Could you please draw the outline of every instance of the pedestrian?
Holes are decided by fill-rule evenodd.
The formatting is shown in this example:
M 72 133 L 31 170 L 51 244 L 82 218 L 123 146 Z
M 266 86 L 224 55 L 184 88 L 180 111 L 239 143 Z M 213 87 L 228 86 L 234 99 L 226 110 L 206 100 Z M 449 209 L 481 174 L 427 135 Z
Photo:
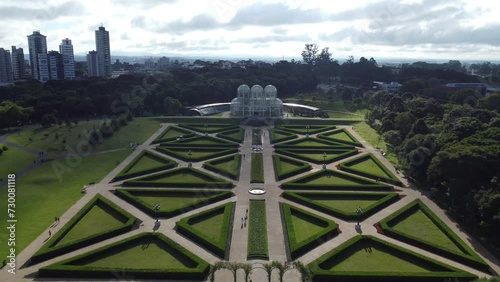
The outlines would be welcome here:
M 245 160 L 245 153 L 243 156 Z
M 49 230 L 49 237 L 51 237 L 51 230 Z
M 58 216 L 57 218 L 57 222 L 59 223 L 60 222 L 60 218 Z

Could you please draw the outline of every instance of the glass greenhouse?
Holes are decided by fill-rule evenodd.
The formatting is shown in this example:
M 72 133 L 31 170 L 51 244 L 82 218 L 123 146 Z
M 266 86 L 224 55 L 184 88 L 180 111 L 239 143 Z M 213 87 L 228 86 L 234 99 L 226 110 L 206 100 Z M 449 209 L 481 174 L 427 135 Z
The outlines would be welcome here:
M 276 87 L 272 85 L 268 85 L 264 88 L 259 85 L 254 85 L 251 89 L 248 85 L 244 84 L 238 87 L 237 92 L 237 98 L 232 99 L 230 107 L 231 114 L 235 116 L 241 116 L 246 117 L 250 116 L 267 117 L 277 117 L 283 115 L 283 103 L 277 96 L 277 91 Z

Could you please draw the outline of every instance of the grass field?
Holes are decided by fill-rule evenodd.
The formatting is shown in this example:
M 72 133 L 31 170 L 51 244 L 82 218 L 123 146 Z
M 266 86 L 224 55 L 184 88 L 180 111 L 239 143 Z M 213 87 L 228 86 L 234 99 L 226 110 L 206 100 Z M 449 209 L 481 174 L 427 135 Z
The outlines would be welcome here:
M 351 179 L 341 177 L 334 175 L 322 175 L 303 183 L 309 184 L 320 185 L 344 185 L 363 184 L 367 184 L 367 182 L 362 180 L 358 181 Z
M 92 131 L 94 127 L 98 128 L 102 124 L 103 120 L 92 120 L 88 122 L 82 121 L 78 125 L 66 126 L 54 126 L 46 128 L 40 128 L 28 130 L 13 134 L 7 138 L 8 141 L 31 148 L 48 152 L 57 153 L 66 153 L 65 144 L 75 150 L 80 142 L 88 140 L 88 132 Z M 130 143 L 135 142 L 140 144 L 147 140 L 155 131 L 159 129 L 159 125 L 158 121 L 148 118 L 136 118 L 127 124 L 114 133 L 112 137 L 103 140 L 102 144 L 97 146 L 96 151 L 100 151 L 121 148 L 128 148 Z
M 372 147 L 377 148 L 377 147 L 387 153 L 385 157 L 395 166 L 399 166 L 399 162 L 395 153 L 388 149 L 387 145 L 384 141 L 382 136 L 379 134 L 365 122 L 359 122 L 354 125 L 354 131 L 358 133 L 365 141 L 369 143 Z
M 350 197 L 334 197 L 336 196 L 329 197 L 324 195 L 318 196 L 314 196 L 312 195 L 307 197 L 317 202 L 324 205 L 328 207 L 334 208 L 346 212 L 354 212 L 357 207 L 362 207 L 360 208 L 365 209 L 379 200 L 381 198 L 370 199 L 372 198 L 362 198 L 354 196 Z
M 93 235 L 109 230 L 117 228 L 121 226 L 127 221 L 126 217 L 120 215 L 106 207 L 98 204 L 95 204 L 91 209 L 83 218 L 79 220 L 77 224 L 54 246 L 62 245 L 82 239 L 87 237 Z
M 156 158 L 148 154 L 145 154 L 145 155 L 141 157 L 142 158 L 125 173 L 134 173 L 158 167 L 166 164 L 165 163 L 158 160 L 158 158 Z
M 331 138 L 337 139 L 350 142 L 354 142 L 358 141 L 356 140 L 351 139 L 349 135 L 342 131 L 327 135 L 324 136 L 327 136 Z
M 362 241 L 345 250 L 336 257 L 333 263 L 327 266 L 325 265 L 326 269 L 337 271 L 362 271 L 367 272 L 372 271 L 379 272 L 425 272 L 440 271 L 442 269 L 434 265 L 434 264 L 416 260 L 403 255 L 397 255 L 389 248 L 381 244 L 377 244 L 370 242 L 364 242 Z
M 250 182 L 253 183 L 264 183 L 264 172 L 263 155 L 260 153 L 252 153 L 251 156 L 251 177 Z
M 80 163 L 73 167 L 67 168 L 71 171 L 66 171 L 62 176 L 60 181 L 52 165 L 57 162 L 64 166 L 64 160 L 59 160 L 46 163 L 34 169 L 21 178 L 17 179 L 16 204 L 17 215 L 16 219 L 20 222 L 28 223 L 30 224 L 19 224 L 16 230 L 16 245 L 18 254 L 47 228 L 52 224 L 55 216 L 60 216 L 82 196 L 81 191 L 82 186 L 91 182 L 98 182 L 116 166 L 116 161 L 122 162 L 130 153 L 130 149 L 115 152 L 89 156 L 82 159 Z M 0 231 L 0 245 L 5 246 L 8 235 L 6 228 Z M 4 188 L 0 190 L 0 198 L 7 199 L 7 189 Z M 0 210 L 6 210 L 7 201 L 0 201 Z M 0 220 L 5 222 L 6 218 L 6 213 L 0 213 Z M 3 247 L 1 251 L 7 251 Z M 74 158 L 71 162 L 75 163 Z
M 392 228 L 396 230 L 413 236 L 419 235 L 417 236 L 422 240 L 434 244 L 446 249 L 460 253 L 462 252 L 429 218 L 422 210 L 417 209 L 407 217 L 396 223 Z
M 351 168 L 358 170 L 363 171 L 370 174 L 381 177 L 390 178 L 391 176 L 386 174 L 384 170 L 377 165 L 372 159 L 365 159 L 367 160 L 363 161 L 351 166 Z
M 325 227 L 314 223 L 316 220 L 296 211 L 292 211 L 292 215 L 291 217 L 296 240 L 298 242 L 300 242 L 311 237 L 312 236 L 318 234 Z
M 191 193 L 187 194 L 183 193 L 173 193 L 164 195 L 147 192 L 147 193 L 135 192 L 132 194 L 147 203 L 152 207 L 156 204 L 160 204 L 160 211 L 167 210 L 173 210 L 184 207 L 188 206 L 195 203 L 201 202 L 210 197 L 214 195 L 210 194 L 207 194 L 207 192 L 201 193 Z
M 102 256 L 97 256 L 75 262 L 76 265 L 90 267 L 121 268 L 140 269 L 191 268 L 193 263 L 191 260 L 183 260 L 184 256 L 178 256 L 179 252 L 157 240 L 153 240 L 143 239 L 144 240 L 134 242 L 128 245 L 123 248 L 111 251 Z
M 224 220 L 224 213 L 225 209 L 219 209 L 219 212 L 204 220 L 191 224 L 192 227 L 197 230 L 203 234 L 207 235 L 211 240 L 218 242 L 222 234 L 222 228 Z
M 0 171 L 3 173 L 0 176 L 0 178 L 5 178 L 9 174 L 14 173 L 14 174 L 19 172 L 33 164 L 33 161 L 37 159 L 38 156 L 16 148 L 12 146 L 8 146 L 0 143 L 0 147 L 7 146 L 8 150 L 3 152 L 0 156 Z

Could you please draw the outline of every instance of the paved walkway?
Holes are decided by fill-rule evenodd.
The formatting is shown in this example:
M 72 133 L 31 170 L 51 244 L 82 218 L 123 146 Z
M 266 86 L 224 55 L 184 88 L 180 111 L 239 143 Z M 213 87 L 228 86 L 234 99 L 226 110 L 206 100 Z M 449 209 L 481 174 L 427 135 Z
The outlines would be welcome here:
M 236 201 L 235 221 L 233 226 L 229 260 L 239 262 L 247 262 L 255 264 L 251 277 L 252 281 L 267 281 L 267 274 L 259 268 L 261 263 L 277 260 L 283 262 L 287 260 L 282 225 L 278 202 L 290 202 L 280 197 L 282 190 L 277 186 L 282 183 L 275 180 L 272 158 L 273 149 L 270 143 L 267 128 L 263 128 L 263 150 L 265 178 L 265 184 L 250 184 L 251 140 L 251 127 L 246 127 L 245 140 L 240 148 L 241 154 L 246 156 L 242 162 L 239 181 L 233 190 L 235 197 L 203 207 L 175 217 L 161 221 L 161 226 L 157 232 L 162 232 L 203 259 L 212 264 L 220 260 L 203 248 L 175 232 L 174 228 L 177 221 L 185 217 L 230 201 Z M 143 150 L 151 150 L 155 147 L 149 144 L 161 133 L 161 129 L 153 135 L 97 184 L 88 188 L 86 194 L 61 217 L 61 224 L 49 227 L 36 239 L 16 258 L 19 265 L 23 264 L 45 243 L 49 229 L 54 234 L 86 204 L 95 194 L 99 193 L 120 206 L 138 218 L 141 223 L 137 228 L 130 232 L 109 239 L 65 255 L 28 267 L 19 270 L 15 276 L 6 273 L 7 268 L 0 270 L 0 281 L 33 281 L 33 276 L 40 267 L 80 254 L 140 233 L 152 231 L 154 219 L 112 194 L 112 190 L 119 186 L 122 182 L 110 183 L 111 179 L 118 173 Z M 417 198 L 422 200 L 466 242 L 470 243 L 475 250 L 489 263 L 496 272 L 500 272 L 499 263 L 491 254 L 447 217 L 444 212 L 431 201 L 422 193 L 411 186 L 401 175 L 397 175 L 408 189 L 399 187 L 404 198 L 361 222 L 362 233 L 379 237 L 386 241 L 396 244 L 459 268 L 483 277 L 488 275 L 479 271 L 377 233 L 373 224 Z M 269 261 L 254 260 L 250 261 L 246 260 L 247 250 L 248 227 L 241 227 L 241 219 L 244 215 L 250 199 L 266 199 L 266 207 L 268 227 L 269 255 Z M 344 221 L 297 204 L 292 204 L 335 221 L 340 227 L 342 233 L 299 258 L 305 264 L 309 263 L 357 234 L 354 221 Z M 361 152 L 371 152 L 389 168 L 393 168 L 391 164 L 377 151 L 363 140 L 350 126 L 346 127 L 365 147 Z M 226 270 L 216 272 L 216 281 L 232 281 L 232 274 Z M 247 190 L 252 187 L 263 187 L 267 190 L 266 194 L 259 196 L 250 195 Z M 299 280 L 296 270 L 289 270 L 285 276 L 285 281 L 295 282 Z M 335 169 L 335 165 L 347 159 L 328 164 L 328 169 Z M 201 166 L 203 162 L 194 162 L 193 167 L 204 170 Z M 312 164 L 313 171 L 321 170 L 321 165 Z M 238 281 L 243 281 L 243 271 L 239 270 Z M 176 160 L 180 166 L 187 166 L 187 162 Z M 287 181 L 305 175 L 312 171 L 284 180 Z M 170 124 L 161 124 L 164 128 Z M 277 273 L 272 276 L 277 280 Z

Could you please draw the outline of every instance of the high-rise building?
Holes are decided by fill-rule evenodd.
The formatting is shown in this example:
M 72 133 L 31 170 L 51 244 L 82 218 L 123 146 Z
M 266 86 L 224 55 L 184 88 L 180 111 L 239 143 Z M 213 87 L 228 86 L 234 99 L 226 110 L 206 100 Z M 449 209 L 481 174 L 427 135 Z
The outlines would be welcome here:
M 12 52 L 11 53 L 12 61 L 13 79 L 16 80 L 24 79 L 25 77 L 25 62 L 23 48 L 16 48 L 16 46 L 12 46 L 11 48 Z
M 88 68 L 87 72 L 87 76 L 90 77 L 95 77 L 99 76 L 99 68 L 98 55 L 96 51 L 90 51 L 87 55 L 87 68 Z
M 36 72 L 37 74 L 37 80 L 41 81 L 42 82 L 46 82 L 51 79 L 50 78 L 50 68 L 49 64 L 48 55 L 45 53 L 44 53 L 37 54 L 36 66 L 37 66 Z
M 13 78 L 11 60 L 10 52 L 9 50 L 5 50 L 2 48 L 0 48 L 0 83 L 9 83 L 13 82 Z
M 67 38 L 62 40 L 62 42 L 59 46 L 59 51 L 60 53 L 63 57 L 64 79 L 74 79 L 75 77 L 75 71 L 74 54 L 72 42 L 70 39 Z
M 98 76 L 105 77 L 111 77 L 111 62 L 110 47 L 109 32 L 105 30 L 105 27 L 101 26 L 95 31 L 96 49 L 97 54 L 98 58 L 98 68 L 99 66 Z
M 38 54 L 47 54 L 47 43 L 46 36 L 42 35 L 39 31 L 34 31 L 32 35 L 27 35 L 28 41 L 30 61 L 31 73 L 34 79 L 37 79 L 43 81 L 40 76 L 39 72 L 38 61 Z
M 65 72 L 63 60 L 63 55 L 56 51 L 50 51 L 47 56 L 49 68 L 50 80 L 61 80 L 65 78 Z

